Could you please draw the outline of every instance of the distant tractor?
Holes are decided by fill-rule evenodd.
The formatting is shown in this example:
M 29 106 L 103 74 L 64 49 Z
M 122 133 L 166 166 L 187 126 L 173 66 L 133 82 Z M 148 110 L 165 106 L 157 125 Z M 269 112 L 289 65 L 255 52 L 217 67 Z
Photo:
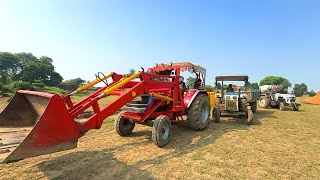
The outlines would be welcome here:
M 247 85 L 249 77 L 247 76 L 217 76 L 216 79 L 216 106 L 213 112 L 213 117 L 214 121 L 218 123 L 220 120 L 220 116 L 228 117 L 235 116 L 239 116 L 244 124 L 248 125 L 252 123 L 254 114 L 257 109 L 257 101 L 260 95 L 260 91 L 247 90 L 244 88 L 234 87 L 231 83 L 227 89 L 224 89 L 224 82 L 226 81 L 230 82 L 231 81 L 242 81 Z M 217 87 L 218 82 L 221 82 L 222 87 L 219 90 Z
M 261 96 L 260 94 L 260 99 L 258 104 L 260 108 L 268 108 L 269 106 L 273 108 L 278 108 L 282 111 L 286 109 L 286 107 L 293 107 L 291 108 L 295 111 L 298 111 L 299 109 L 300 104 L 296 103 L 296 99 L 295 95 L 280 93 L 284 90 L 283 86 L 279 85 L 262 85 L 264 86 L 260 86 Z

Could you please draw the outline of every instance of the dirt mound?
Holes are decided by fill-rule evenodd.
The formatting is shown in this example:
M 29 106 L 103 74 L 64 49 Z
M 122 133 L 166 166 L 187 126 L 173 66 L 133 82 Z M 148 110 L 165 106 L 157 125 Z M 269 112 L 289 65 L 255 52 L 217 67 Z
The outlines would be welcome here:
M 317 95 L 311 98 L 309 98 L 305 100 L 304 101 L 309 104 L 320 105 L 320 92 L 319 92 L 316 94 Z

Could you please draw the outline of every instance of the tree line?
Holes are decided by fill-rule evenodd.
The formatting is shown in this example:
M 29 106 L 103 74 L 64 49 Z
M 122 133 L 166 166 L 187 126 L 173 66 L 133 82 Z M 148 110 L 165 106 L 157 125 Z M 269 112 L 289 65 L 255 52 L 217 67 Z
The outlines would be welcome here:
M 54 87 L 58 85 L 63 81 L 63 77 L 59 73 L 55 71 L 55 68 L 53 64 L 53 59 L 47 56 L 42 56 L 38 57 L 30 53 L 24 52 L 20 53 L 0 52 L 0 92 L 5 93 L 9 92 L 12 93 L 17 89 L 26 89 L 33 90 L 37 88 Z M 244 85 L 245 89 L 259 90 L 259 86 L 266 85 L 282 85 L 285 91 L 292 86 L 289 80 L 283 77 L 279 76 L 267 76 L 258 83 L 252 83 L 248 82 Z M 313 90 L 309 91 L 307 86 L 304 82 L 300 84 L 295 84 L 292 93 L 299 97 L 305 94 L 312 96 L 316 94 Z M 77 78 L 64 81 L 63 84 L 71 85 L 76 88 L 86 83 L 86 81 L 80 78 Z M 214 87 L 210 85 L 206 85 L 206 91 L 212 91 L 216 88 L 220 89 L 222 88 L 220 83 L 217 83 Z M 187 87 L 192 87 L 195 80 L 192 76 L 186 79 L 186 83 Z M 135 69 L 130 69 L 128 74 L 131 75 L 135 73 Z
M 283 86 L 285 91 L 288 91 L 288 88 L 292 86 L 291 82 L 287 79 L 283 77 L 279 76 L 268 76 L 266 77 L 260 81 L 260 85 L 281 85 Z M 309 91 L 307 85 L 304 83 L 300 83 L 302 84 L 295 84 L 293 87 L 293 91 L 291 93 L 298 97 L 300 97 L 304 95 L 304 94 L 308 94 L 310 96 L 315 96 L 316 94 L 313 90 Z
M 53 64 L 53 59 L 47 56 L 42 56 L 38 57 L 32 54 L 33 53 L 28 53 L 24 52 L 20 53 L 0 52 L 0 92 L 11 92 L 17 89 L 33 89 L 36 87 L 55 86 L 62 82 L 63 78 L 59 73 L 55 71 L 55 68 Z

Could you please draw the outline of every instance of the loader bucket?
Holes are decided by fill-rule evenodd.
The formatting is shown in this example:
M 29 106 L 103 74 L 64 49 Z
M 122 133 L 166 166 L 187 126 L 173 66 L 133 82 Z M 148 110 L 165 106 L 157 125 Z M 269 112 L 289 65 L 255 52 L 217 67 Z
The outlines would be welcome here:
M 30 157 L 41 155 L 73 148 L 77 147 L 77 141 L 81 134 L 75 129 L 76 123 L 71 118 L 64 103 L 59 95 L 32 91 L 26 91 L 18 90 L 10 102 L 0 115 L 0 162 L 6 163 L 19 160 Z

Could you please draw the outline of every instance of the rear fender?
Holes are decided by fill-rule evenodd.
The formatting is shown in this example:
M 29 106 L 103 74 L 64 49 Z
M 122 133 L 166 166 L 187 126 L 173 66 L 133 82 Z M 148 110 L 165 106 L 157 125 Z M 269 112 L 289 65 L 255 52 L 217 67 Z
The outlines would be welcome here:
M 191 105 L 193 101 L 198 94 L 206 94 L 208 93 L 204 90 L 193 89 L 189 89 L 189 91 L 188 89 L 184 96 L 184 104 L 186 108 L 189 108 Z

